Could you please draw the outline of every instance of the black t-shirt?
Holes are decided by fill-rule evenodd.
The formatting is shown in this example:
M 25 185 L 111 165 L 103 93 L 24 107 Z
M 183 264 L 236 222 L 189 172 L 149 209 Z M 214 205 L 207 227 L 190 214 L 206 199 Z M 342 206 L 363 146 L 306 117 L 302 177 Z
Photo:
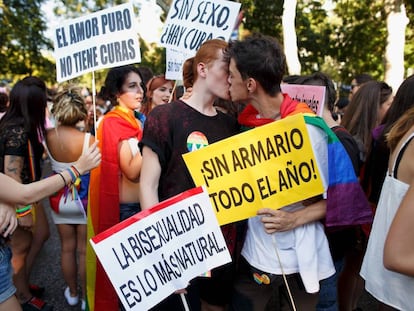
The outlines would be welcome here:
M 22 157 L 24 158 L 23 166 L 20 178 L 24 184 L 29 183 L 35 180 L 39 180 L 41 176 L 41 158 L 44 150 L 42 145 L 38 139 L 37 134 L 32 137 L 26 132 L 23 125 L 18 122 L 15 124 L 11 124 L 0 131 L 0 172 L 5 173 L 4 160 L 6 155 Z M 29 154 L 29 139 L 31 142 L 31 154 Z
M 158 106 L 151 111 L 146 120 L 142 139 L 140 143 L 141 148 L 144 145 L 152 149 L 158 156 L 161 167 L 161 174 L 159 184 L 159 200 L 162 201 L 195 186 L 183 160 L 182 155 L 190 151 L 197 150 L 205 146 L 239 133 L 239 127 L 236 119 L 219 111 L 216 116 L 207 116 L 199 112 L 182 101 L 178 100 L 164 105 Z

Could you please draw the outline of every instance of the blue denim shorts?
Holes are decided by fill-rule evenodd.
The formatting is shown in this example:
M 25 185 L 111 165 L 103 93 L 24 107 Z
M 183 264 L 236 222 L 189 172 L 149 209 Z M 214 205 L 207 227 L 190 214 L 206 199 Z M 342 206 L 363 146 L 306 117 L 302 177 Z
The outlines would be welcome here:
M 140 204 L 138 203 L 120 203 L 120 221 L 122 221 L 128 218 L 141 211 Z
M 12 253 L 10 247 L 0 242 L 0 303 L 2 303 L 8 299 L 15 294 L 16 290 L 13 284 L 12 276 L 13 274 L 11 262 Z

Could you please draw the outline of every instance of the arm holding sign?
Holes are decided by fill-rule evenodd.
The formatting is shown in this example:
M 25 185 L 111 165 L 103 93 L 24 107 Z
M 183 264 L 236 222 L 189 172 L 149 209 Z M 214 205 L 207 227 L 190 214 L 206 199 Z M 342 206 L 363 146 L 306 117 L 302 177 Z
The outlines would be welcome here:
M 257 214 L 263 216 L 261 220 L 267 233 L 271 234 L 275 232 L 279 232 L 291 230 L 308 223 L 316 221 L 321 219 L 325 217 L 326 211 L 326 202 L 325 198 L 311 204 L 302 209 L 293 211 L 293 212 L 281 210 L 276 210 L 268 208 L 264 208 L 259 210 Z

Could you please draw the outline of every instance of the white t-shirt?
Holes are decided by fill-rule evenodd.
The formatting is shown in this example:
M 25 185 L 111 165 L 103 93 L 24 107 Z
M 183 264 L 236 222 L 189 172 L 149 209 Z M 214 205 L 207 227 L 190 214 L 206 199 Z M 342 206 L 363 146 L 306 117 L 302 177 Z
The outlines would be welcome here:
M 319 281 L 328 277 L 335 273 L 335 269 L 333 263 L 323 225 L 318 221 L 309 223 L 286 232 L 279 232 L 272 234 L 267 234 L 261 221 L 260 222 L 261 215 L 248 219 L 248 228 L 244 245 L 242 251 L 243 256 L 251 266 L 266 272 L 274 274 L 282 275 L 281 265 L 285 274 L 300 273 L 304 285 L 307 292 L 312 293 L 319 291 Z M 328 183 L 328 160 L 327 135 L 323 130 L 311 125 L 307 125 L 309 135 L 325 191 L 326 191 Z M 301 203 L 296 203 L 282 208 L 282 210 L 289 211 L 305 208 Z M 279 263 L 276 251 L 276 246 L 281 262 Z M 274 243 L 272 235 L 275 237 L 276 245 Z

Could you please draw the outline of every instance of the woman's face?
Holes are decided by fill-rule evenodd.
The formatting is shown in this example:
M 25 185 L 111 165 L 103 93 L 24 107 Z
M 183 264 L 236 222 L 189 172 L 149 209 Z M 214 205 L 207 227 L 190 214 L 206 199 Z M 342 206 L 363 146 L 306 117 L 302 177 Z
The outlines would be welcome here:
M 223 99 L 228 100 L 230 99 L 229 87 L 228 78 L 228 64 L 224 61 L 223 56 L 223 52 L 220 50 L 218 53 L 218 58 L 208 64 L 207 69 L 206 81 L 211 92 L 216 96 Z
M 385 115 L 390 107 L 393 101 L 393 97 L 391 94 L 388 99 L 380 105 L 378 113 L 378 117 L 377 122 L 378 125 L 381 124 L 385 116 Z
M 154 90 L 152 96 L 152 103 L 153 107 L 164 104 L 169 103 L 173 88 L 173 81 L 169 81 Z
M 123 85 L 122 85 L 120 94 L 118 94 L 118 104 L 122 107 L 132 110 L 140 109 L 143 98 L 143 90 L 141 86 L 142 82 L 141 78 L 138 74 L 134 72 L 130 72 L 127 76 Z

